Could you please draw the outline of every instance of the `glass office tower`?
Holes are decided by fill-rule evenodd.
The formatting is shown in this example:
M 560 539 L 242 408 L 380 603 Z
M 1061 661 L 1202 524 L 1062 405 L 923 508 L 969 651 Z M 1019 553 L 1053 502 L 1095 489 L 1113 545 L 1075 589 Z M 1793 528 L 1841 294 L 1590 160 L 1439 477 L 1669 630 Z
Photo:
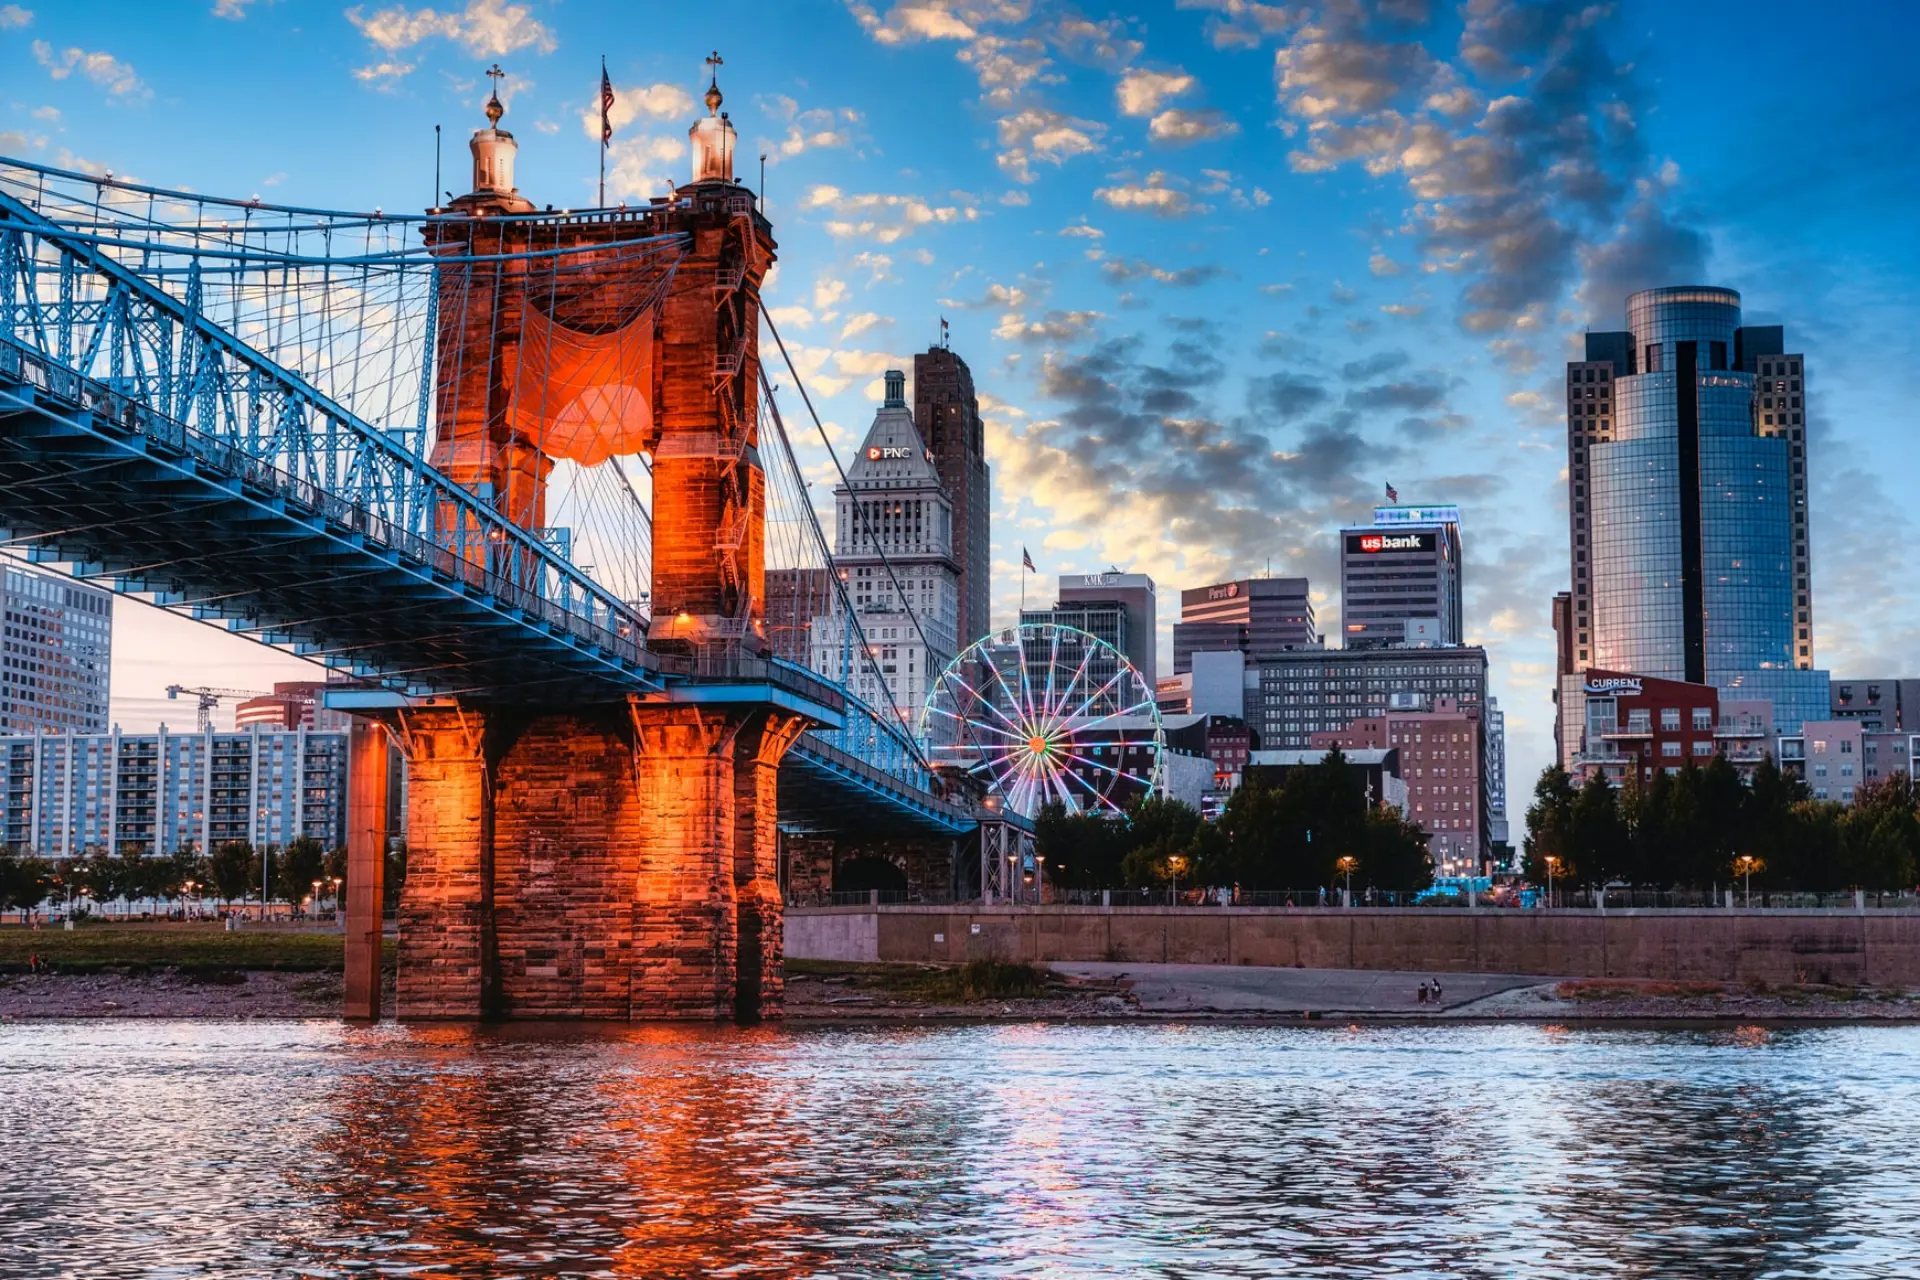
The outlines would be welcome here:
M 1561 672 L 1563 702 L 1581 670 L 1592 667 L 1713 685 L 1747 698 L 1768 697 L 1782 731 L 1825 714 L 1827 676 L 1813 669 L 1807 547 L 1805 458 L 1800 356 L 1784 356 L 1779 327 L 1742 327 L 1739 293 L 1728 289 L 1684 286 L 1642 291 L 1628 299 L 1628 332 L 1587 334 L 1587 359 L 1568 367 L 1573 591 L 1573 670 Z

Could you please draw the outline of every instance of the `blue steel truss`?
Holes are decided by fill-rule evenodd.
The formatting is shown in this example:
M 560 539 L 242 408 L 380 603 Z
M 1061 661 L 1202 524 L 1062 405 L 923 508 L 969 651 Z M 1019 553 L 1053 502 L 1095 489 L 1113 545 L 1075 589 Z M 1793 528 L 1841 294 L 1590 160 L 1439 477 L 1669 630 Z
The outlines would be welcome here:
M 47 216 L 26 202 L 0 191 L 0 538 L 43 561 L 197 620 L 214 623 L 408 697 L 605 698 L 640 692 L 714 702 L 729 688 L 766 684 L 843 713 L 800 739 L 782 769 L 783 826 L 830 831 L 881 823 L 955 836 L 977 825 L 965 806 L 943 797 L 911 733 L 836 684 L 778 659 L 732 658 L 724 673 L 696 660 L 647 650 L 645 618 L 569 560 L 554 540 L 519 526 L 423 458 L 425 414 L 388 430 L 367 421 L 206 314 L 198 261 L 150 274 L 127 262 L 139 244 Z M 679 252 L 678 237 L 657 237 L 661 252 Z

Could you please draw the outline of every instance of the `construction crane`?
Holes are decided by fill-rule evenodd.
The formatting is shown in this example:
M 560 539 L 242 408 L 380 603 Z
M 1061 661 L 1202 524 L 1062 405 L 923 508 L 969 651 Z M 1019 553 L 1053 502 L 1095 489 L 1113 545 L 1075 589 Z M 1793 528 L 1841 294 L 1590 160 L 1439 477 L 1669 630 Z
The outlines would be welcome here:
M 248 699 L 260 697 L 276 697 L 283 701 L 297 703 L 311 703 L 315 699 L 308 693 L 268 693 L 259 691 L 212 687 L 191 687 L 171 685 L 166 688 L 167 697 L 174 700 L 184 693 L 198 698 L 197 727 L 202 732 L 212 727 L 213 715 L 222 699 Z

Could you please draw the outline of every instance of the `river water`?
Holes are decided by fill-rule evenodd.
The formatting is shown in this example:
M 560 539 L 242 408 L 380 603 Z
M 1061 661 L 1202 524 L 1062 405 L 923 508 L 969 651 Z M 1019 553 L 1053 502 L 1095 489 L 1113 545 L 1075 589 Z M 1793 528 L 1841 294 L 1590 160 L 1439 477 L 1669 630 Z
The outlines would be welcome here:
M 1513 1024 L 1402 1027 L 1010 1026 L 823 1029 L 350 1029 L 324 1022 L 246 1024 L 104 1022 L 0 1026 L 0 1276 L 914 1276 L 1875 1277 L 1920 1275 L 1920 1027 L 1594 1031 Z

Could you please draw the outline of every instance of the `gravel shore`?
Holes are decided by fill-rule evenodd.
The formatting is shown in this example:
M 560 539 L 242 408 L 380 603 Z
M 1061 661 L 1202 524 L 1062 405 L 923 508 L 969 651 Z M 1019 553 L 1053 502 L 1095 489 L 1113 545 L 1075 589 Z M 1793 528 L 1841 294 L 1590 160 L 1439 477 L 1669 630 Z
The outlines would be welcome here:
M 267 971 L 184 972 L 165 970 L 145 973 L 19 974 L 0 975 L 0 1021 L 87 1018 L 233 1019 L 272 1019 L 338 1017 L 343 999 L 343 980 L 340 974 Z
M 1073 966 L 1110 972 L 1048 972 L 1039 988 L 1027 994 L 965 999 L 924 980 L 939 971 L 911 966 L 841 966 L 838 971 L 789 973 L 784 1010 L 787 1022 L 1185 1020 L 1287 1023 L 1305 1021 L 1717 1021 L 1746 1022 L 1920 1021 L 1920 992 L 1804 985 L 1787 986 L 1443 975 L 1447 999 L 1422 1005 L 1413 998 L 1418 976 L 1347 971 L 1276 970 L 1263 988 L 1260 971 L 1208 966 Z M 0 1023 L 30 1020 L 121 1018 L 240 1020 L 338 1018 L 344 993 L 339 973 L 153 971 L 0 975 Z

